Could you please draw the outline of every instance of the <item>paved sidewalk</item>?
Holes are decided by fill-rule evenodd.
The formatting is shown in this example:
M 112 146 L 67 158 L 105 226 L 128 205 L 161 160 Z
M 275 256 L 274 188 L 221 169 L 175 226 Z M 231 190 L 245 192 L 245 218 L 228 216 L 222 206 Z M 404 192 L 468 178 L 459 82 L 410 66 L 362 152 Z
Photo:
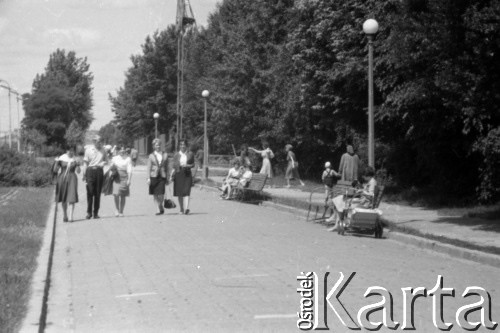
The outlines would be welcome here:
M 498 269 L 492 267 L 445 256 L 397 242 L 376 239 L 372 237 L 345 237 L 324 231 L 323 225 L 305 222 L 301 216 L 259 206 L 232 201 L 220 200 L 218 190 L 200 190 L 199 186 L 192 189 L 191 216 L 179 215 L 178 209 L 168 210 L 166 215 L 155 216 L 152 199 L 147 193 L 145 167 L 137 167 L 134 172 L 130 197 L 125 208 L 125 217 L 115 217 L 112 196 L 102 197 L 101 219 L 85 220 L 85 187 L 79 182 L 80 202 L 77 206 L 74 223 L 62 223 L 62 215 L 57 215 L 55 246 L 48 304 L 46 332 L 295 332 L 299 305 L 297 276 L 301 271 L 332 272 L 332 284 L 342 272 L 357 272 L 356 279 L 345 293 L 345 303 L 348 308 L 356 310 L 367 304 L 363 294 L 368 286 L 380 284 L 395 292 L 406 286 L 434 286 L 438 273 L 446 277 L 446 285 L 456 287 L 459 293 L 469 285 L 478 285 L 492 292 L 492 296 L 496 301 L 499 288 Z M 434 330 L 430 307 L 420 306 L 414 319 L 422 333 Z M 458 297 L 447 300 L 445 307 L 449 317 L 462 303 L 462 299 Z M 331 331 L 345 331 L 338 320 L 334 320 Z M 287 190 L 290 194 L 299 191 Z
M 479 218 L 472 218 L 451 215 L 444 209 L 437 210 L 405 205 L 399 205 L 382 201 L 379 208 L 383 211 L 383 218 L 394 228 L 400 231 L 418 235 L 455 245 L 465 246 L 471 249 L 492 253 L 500 253 L 500 221 L 486 221 Z M 324 212 L 324 193 L 313 193 L 302 191 L 300 185 L 290 188 L 265 188 L 264 193 L 268 195 L 273 202 L 307 210 L 310 202 L 312 203 L 311 218 L 315 216 L 317 206 L 319 218 Z M 222 182 L 223 177 L 216 177 L 213 181 Z

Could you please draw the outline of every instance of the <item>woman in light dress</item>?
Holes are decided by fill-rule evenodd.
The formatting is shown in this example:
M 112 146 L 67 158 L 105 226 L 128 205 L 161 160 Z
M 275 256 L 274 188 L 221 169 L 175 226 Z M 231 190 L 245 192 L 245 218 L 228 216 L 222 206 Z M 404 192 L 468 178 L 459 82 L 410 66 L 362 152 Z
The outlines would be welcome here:
M 116 168 L 119 177 L 116 178 L 113 187 L 113 192 L 115 207 L 115 216 L 123 216 L 123 213 L 126 201 L 126 197 L 128 197 L 130 193 L 129 187 L 130 187 L 132 175 L 132 163 L 131 158 L 127 156 L 125 147 L 120 147 L 116 149 L 117 153 L 111 160 L 112 167 Z
M 266 174 L 270 180 L 273 176 L 272 171 L 272 166 L 270 161 L 273 157 L 274 159 L 274 154 L 270 148 L 269 149 L 269 145 L 267 142 L 263 142 L 263 150 L 258 150 L 254 148 L 250 147 L 248 148 L 251 150 L 259 154 L 261 154 L 262 160 L 263 158 L 260 174 Z
M 292 150 L 293 146 L 289 144 L 285 145 L 285 150 L 287 154 L 287 161 L 288 163 L 285 175 L 285 177 L 287 184 L 286 188 L 290 188 L 290 181 L 294 179 L 298 180 L 299 181 L 301 186 L 305 186 L 305 184 L 301 179 L 298 171 L 298 167 L 299 165 L 295 154 Z
M 56 187 L 56 202 L 61 203 L 63 211 L 63 222 L 73 222 L 73 218 L 75 203 L 78 203 L 78 189 L 77 187 L 78 183 L 76 173 L 80 173 L 80 162 L 75 159 L 75 148 L 73 147 L 68 148 L 66 153 L 57 158 L 56 157 L 55 172 L 59 170 Z M 67 210 L 69 204 L 69 219 Z

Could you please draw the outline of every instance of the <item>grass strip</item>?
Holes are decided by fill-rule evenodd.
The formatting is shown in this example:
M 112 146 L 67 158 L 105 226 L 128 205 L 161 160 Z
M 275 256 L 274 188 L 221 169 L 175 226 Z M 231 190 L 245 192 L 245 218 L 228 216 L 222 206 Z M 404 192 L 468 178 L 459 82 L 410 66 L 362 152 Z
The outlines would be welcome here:
M 36 269 L 38 255 L 42 245 L 46 221 L 50 208 L 50 204 L 54 198 L 54 190 L 52 186 L 43 188 L 15 188 L 15 193 L 1 206 L 0 213 L 0 332 L 15 332 L 19 329 L 26 312 L 30 297 L 31 283 L 32 277 Z

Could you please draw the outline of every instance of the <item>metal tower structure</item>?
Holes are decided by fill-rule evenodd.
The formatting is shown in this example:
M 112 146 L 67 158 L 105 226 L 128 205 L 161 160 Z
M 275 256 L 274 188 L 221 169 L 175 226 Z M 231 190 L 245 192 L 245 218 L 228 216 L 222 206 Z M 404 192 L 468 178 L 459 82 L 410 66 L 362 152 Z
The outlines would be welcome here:
M 183 134 L 183 117 L 184 73 L 185 54 L 184 49 L 184 37 L 189 27 L 196 26 L 196 22 L 194 16 L 189 0 L 177 0 L 176 30 L 177 30 L 177 83 L 177 97 L 176 120 L 176 147 Z

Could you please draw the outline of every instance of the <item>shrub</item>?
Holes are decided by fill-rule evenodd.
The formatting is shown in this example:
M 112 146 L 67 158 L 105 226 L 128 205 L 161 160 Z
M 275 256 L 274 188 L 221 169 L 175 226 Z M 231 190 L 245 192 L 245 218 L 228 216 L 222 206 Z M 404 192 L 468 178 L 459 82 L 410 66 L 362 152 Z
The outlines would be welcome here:
M 36 186 L 38 187 L 45 186 L 51 183 L 52 178 L 51 169 L 51 163 L 44 161 L 40 161 L 38 162 L 34 159 L 9 149 L 0 149 L 0 184 L 7 186 Z
M 59 156 L 65 153 L 65 151 L 63 148 L 56 146 L 52 145 L 50 146 L 44 146 L 42 149 L 42 155 L 46 157 L 52 157 Z
M 477 142 L 474 147 L 475 151 L 480 152 L 483 158 L 483 162 L 480 168 L 480 183 L 476 190 L 479 196 L 479 199 L 483 202 L 492 202 L 496 200 L 500 197 L 500 127 L 497 127 L 489 132 L 488 135 Z

